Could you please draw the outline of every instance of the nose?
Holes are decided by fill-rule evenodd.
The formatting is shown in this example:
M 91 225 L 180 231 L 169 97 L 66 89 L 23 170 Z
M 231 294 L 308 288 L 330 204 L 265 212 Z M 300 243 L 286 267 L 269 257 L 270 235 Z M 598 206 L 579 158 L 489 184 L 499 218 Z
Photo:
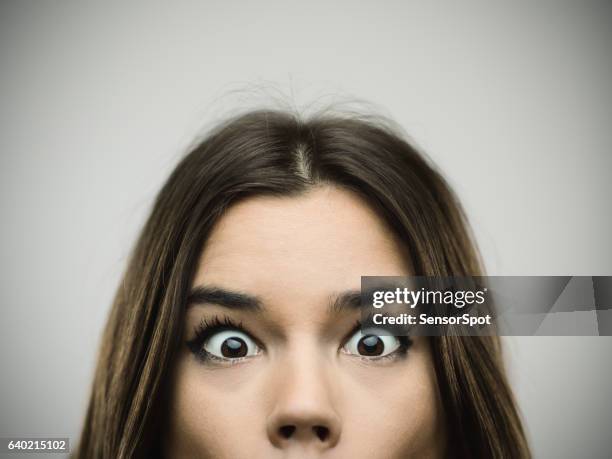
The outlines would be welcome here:
M 270 442 L 277 448 L 286 449 L 299 444 L 305 447 L 321 451 L 332 448 L 338 443 L 341 432 L 341 423 L 340 418 L 334 408 L 330 374 L 325 368 L 325 362 L 317 362 L 316 357 L 308 359 L 295 357 L 290 362 L 282 364 L 282 369 L 275 373 L 277 384 L 272 385 L 277 389 L 274 395 L 275 402 L 273 410 L 268 419 L 267 432 Z
M 340 435 L 340 424 L 336 416 L 329 412 L 321 410 L 287 406 L 285 410 L 274 415 L 271 419 L 268 425 L 268 436 L 271 442 L 275 447 L 283 449 L 287 448 L 294 444 L 301 444 L 305 446 L 312 446 L 319 450 L 323 450 L 333 448 L 338 442 Z

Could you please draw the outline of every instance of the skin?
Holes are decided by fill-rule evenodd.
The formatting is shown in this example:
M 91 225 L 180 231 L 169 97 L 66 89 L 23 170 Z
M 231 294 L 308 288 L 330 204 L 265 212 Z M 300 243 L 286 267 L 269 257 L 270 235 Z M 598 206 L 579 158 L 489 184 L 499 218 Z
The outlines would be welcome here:
M 210 303 L 194 305 L 187 310 L 184 333 L 186 342 L 193 338 L 201 321 L 228 318 L 242 325 L 262 347 L 255 354 L 231 361 L 200 361 L 187 345 L 182 346 L 174 367 L 165 450 L 167 457 L 240 458 L 380 458 L 443 457 L 445 440 L 442 412 L 428 339 L 415 337 L 405 356 L 370 357 L 350 352 L 345 345 L 361 314 L 354 308 L 330 314 L 328 304 L 339 291 L 360 289 L 361 275 L 396 276 L 411 275 L 405 250 L 382 221 L 355 193 L 331 186 L 321 186 L 299 197 L 251 197 L 232 206 L 216 225 L 203 250 L 192 287 L 210 285 L 261 297 L 263 307 L 261 311 L 237 310 Z

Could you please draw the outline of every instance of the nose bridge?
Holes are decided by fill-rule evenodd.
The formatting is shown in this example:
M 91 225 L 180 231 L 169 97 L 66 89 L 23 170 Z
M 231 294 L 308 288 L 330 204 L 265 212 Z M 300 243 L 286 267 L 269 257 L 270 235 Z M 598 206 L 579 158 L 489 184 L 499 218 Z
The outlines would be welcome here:
M 315 343 L 305 340 L 289 345 L 286 352 L 279 358 L 273 371 L 277 390 L 273 397 L 273 406 L 269 416 L 267 429 L 270 440 L 275 446 L 283 448 L 296 443 L 309 443 L 320 449 L 332 448 L 337 442 L 341 431 L 341 422 L 334 403 L 334 385 L 331 364 L 323 355 Z

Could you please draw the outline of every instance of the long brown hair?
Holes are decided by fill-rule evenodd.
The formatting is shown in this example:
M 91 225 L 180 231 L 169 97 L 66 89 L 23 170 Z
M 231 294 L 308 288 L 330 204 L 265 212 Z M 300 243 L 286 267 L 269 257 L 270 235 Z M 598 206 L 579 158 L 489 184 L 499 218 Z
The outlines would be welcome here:
M 181 160 L 159 193 L 151 213 L 132 252 L 104 332 L 90 401 L 76 457 L 153 457 L 160 439 L 171 362 L 179 347 L 186 300 L 201 249 L 216 220 L 236 201 L 254 195 L 297 195 L 316 185 L 330 183 L 356 192 L 375 209 L 408 248 L 415 276 L 483 275 L 482 265 L 461 207 L 442 176 L 419 151 L 385 120 L 325 113 L 305 119 L 281 110 L 256 110 L 232 118 L 216 127 Z M 431 337 L 431 346 L 447 427 L 448 453 L 455 457 L 530 457 L 527 442 L 503 366 L 498 337 Z

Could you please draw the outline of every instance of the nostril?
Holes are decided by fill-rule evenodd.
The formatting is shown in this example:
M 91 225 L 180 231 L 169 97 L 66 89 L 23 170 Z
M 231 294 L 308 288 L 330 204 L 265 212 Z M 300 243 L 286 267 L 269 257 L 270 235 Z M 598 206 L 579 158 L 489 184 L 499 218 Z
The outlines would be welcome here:
M 283 438 L 288 439 L 292 436 L 296 429 L 296 427 L 292 425 L 287 425 L 280 427 L 279 430 L 280 433 Z
M 329 436 L 330 433 L 328 428 L 324 426 L 315 426 L 312 428 L 314 432 L 319 439 L 324 442 Z

